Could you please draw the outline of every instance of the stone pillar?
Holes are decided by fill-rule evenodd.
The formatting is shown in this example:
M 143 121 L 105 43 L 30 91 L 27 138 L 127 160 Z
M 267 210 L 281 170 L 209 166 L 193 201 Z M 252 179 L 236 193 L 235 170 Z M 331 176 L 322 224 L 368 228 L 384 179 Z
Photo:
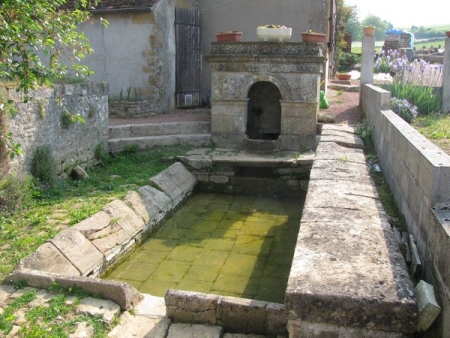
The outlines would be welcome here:
M 362 46 L 361 68 L 360 87 L 360 93 L 362 92 L 362 86 L 365 84 L 372 84 L 373 82 L 374 54 L 375 56 L 375 37 L 371 36 L 365 36 L 363 33 Z M 360 94 L 360 105 L 361 105 L 362 96 Z
M 445 43 L 444 65 L 443 74 L 443 92 L 442 111 L 445 113 L 450 113 L 450 38 L 446 38 Z

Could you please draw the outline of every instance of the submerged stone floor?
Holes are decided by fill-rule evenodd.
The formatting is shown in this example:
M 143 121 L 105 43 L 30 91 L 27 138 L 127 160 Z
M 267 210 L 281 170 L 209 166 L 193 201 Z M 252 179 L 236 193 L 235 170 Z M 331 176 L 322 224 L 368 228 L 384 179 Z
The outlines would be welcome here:
M 276 199 L 248 196 L 233 196 L 208 193 L 195 195 L 153 236 L 136 249 L 134 253 L 110 272 L 107 278 L 128 283 L 136 287 L 139 291 L 157 296 L 164 296 L 169 288 L 218 294 L 283 303 L 288 278 L 300 222 L 302 201 L 298 199 Z

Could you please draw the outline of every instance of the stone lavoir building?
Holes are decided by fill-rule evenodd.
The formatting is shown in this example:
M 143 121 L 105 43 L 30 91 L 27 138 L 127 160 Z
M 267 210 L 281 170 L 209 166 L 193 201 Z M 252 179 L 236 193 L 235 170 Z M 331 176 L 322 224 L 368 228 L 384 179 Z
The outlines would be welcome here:
M 257 41 L 256 28 L 261 25 L 270 24 L 281 24 L 293 28 L 292 42 L 301 42 L 301 32 L 310 30 L 327 34 L 327 50 L 324 55 L 329 60 L 333 48 L 335 1 L 331 0 L 257 0 L 137 0 L 102 0 L 92 11 L 91 19 L 80 27 L 89 39 L 94 52 L 86 58 L 86 64 L 95 72 L 91 80 L 109 82 L 110 114 L 118 114 L 125 117 L 146 116 L 169 112 L 176 107 L 180 108 L 201 105 L 203 100 L 208 100 L 211 94 L 211 75 L 210 66 L 203 57 L 211 52 L 211 42 L 216 40 L 215 34 L 221 31 L 238 30 L 243 32 L 242 41 Z M 101 18 L 109 22 L 108 28 L 102 27 Z M 324 67 L 323 77 L 326 77 L 327 67 Z

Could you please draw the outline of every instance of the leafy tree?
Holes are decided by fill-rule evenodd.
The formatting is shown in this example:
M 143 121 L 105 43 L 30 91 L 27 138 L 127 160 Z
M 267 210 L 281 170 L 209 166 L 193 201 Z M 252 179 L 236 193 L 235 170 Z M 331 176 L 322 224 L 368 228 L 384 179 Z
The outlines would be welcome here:
M 335 39 L 336 43 L 335 47 L 334 56 L 335 63 L 333 69 L 333 73 L 337 72 L 338 67 L 337 63 L 338 63 L 341 57 L 342 50 L 347 44 L 344 39 L 345 27 L 346 23 L 351 16 L 354 8 L 345 4 L 344 0 L 336 0 L 336 24 Z
M 72 71 L 75 76 L 88 76 L 91 72 L 88 67 L 79 63 L 86 55 L 92 52 L 87 39 L 83 33 L 77 31 L 77 25 L 87 20 L 89 16 L 87 8 L 91 4 L 86 0 L 77 0 L 75 7 L 69 9 L 65 6 L 66 0 L 0 0 L 0 78 L 8 80 L 18 81 L 18 90 L 22 90 L 26 94 L 38 84 L 42 84 L 50 79 L 56 79 L 64 77 Z
M 88 7 L 97 3 L 97 0 L 76 0 L 72 3 L 70 9 L 66 4 L 66 0 L 0 0 L 0 80 L 4 80 L 17 82 L 17 91 L 24 91 L 26 99 L 30 90 L 41 84 L 46 83 L 51 79 L 60 79 L 70 74 L 79 77 L 85 77 L 93 72 L 86 66 L 79 63 L 88 54 L 92 52 L 88 40 L 82 32 L 77 31 L 77 25 L 87 20 L 89 16 Z M 4 98 L 0 100 L 0 156 L 4 156 L 5 144 L 9 150 L 10 157 L 21 153 L 19 145 L 13 143 L 11 135 L 7 130 L 4 116 L 8 110 L 10 114 L 14 111 L 12 102 Z
M 357 15 L 358 14 L 356 6 L 352 6 L 352 11 L 345 25 L 345 27 L 346 31 L 352 34 L 352 40 L 357 41 L 361 41 L 362 35 L 362 27 Z

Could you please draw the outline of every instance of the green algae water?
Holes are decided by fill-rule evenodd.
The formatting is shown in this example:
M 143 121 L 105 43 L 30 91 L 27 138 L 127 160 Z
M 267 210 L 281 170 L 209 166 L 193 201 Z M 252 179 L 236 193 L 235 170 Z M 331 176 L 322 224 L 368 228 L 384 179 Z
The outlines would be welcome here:
M 298 232 L 303 201 L 298 199 L 275 199 L 247 196 L 234 196 L 214 194 L 196 194 L 185 204 L 164 224 L 160 230 L 136 249 L 133 253 L 109 272 L 106 278 L 126 282 L 134 286 L 141 292 L 163 297 L 169 288 L 232 296 L 283 303 L 288 278 Z

